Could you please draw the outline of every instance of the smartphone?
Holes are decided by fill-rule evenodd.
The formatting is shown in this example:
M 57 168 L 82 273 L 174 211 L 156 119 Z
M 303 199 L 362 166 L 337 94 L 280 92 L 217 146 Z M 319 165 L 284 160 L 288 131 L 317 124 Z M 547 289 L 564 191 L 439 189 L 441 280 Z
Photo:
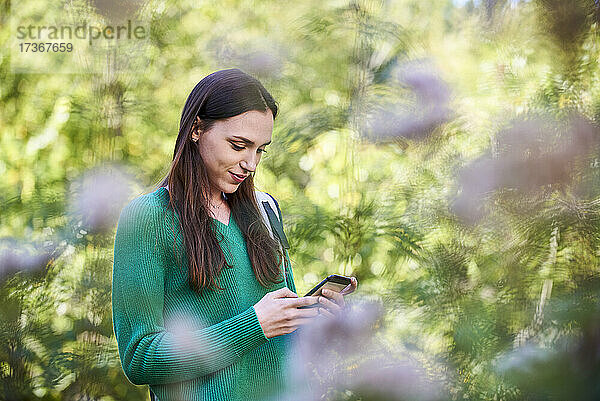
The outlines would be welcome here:
M 334 274 L 328 276 L 309 291 L 305 296 L 318 296 L 322 295 L 322 290 L 325 289 L 331 290 L 336 292 L 340 292 L 349 285 L 351 284 L 351 279 L 348 277 Z M 309 308 L 314 307 L 318 307 L 319 303 L 308 306 L 299 307 L 299 309 Z

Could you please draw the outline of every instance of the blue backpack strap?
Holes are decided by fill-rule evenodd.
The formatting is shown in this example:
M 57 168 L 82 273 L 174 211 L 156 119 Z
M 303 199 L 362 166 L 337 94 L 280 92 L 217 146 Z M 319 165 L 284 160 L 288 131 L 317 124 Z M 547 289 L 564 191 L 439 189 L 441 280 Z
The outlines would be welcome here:
M 265 224 L 273 239 L 278 241 L 283 250 L 290 249 L 289 243 L 283 229 L 282 219 L 282 215 L 277 202 L 270 194 L 256 190 L 255 189 L 255 194 L 259 209 L 262 216 L 263 223 Z
M 290 248 L 288 241 L 283 230 L 281 214 L 277 201 L 270 195 L 262 191 L 255 190 L 255 194 L 259 211 L 261 215 L 262 221 L 264 223 L 272 238 L 279 242 L 281 250 L 285 258 L 286 249 Z M 284 273 L 283 275 L 285 286 L 291 289 L 288 285 L 287 278 L 288 269 L 287 265 L 284 261 L 283 266 Z M 279 218 L 275 213 L 272 206 L 274 206 L 278 213 Z
M 269 194 L 265 192 L 273 201 L 275 205 L 277 210 L 278 216 L 277 216 L 269 203 L 270 202 L 262 201 L 262 205 L 266 212 L 273 232 L 278 238 L 281 244 L 284 249 L 290 249 L 289 243 L 283 229 L 282 218 L 281 212 L 278 204 L 276 200 Z

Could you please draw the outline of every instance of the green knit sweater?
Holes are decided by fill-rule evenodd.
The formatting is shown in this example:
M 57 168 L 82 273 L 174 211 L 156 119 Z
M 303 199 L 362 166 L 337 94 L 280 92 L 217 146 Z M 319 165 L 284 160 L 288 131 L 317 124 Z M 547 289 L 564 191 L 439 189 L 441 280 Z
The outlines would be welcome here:
M 160 401 L 265 400 L 284 389 L 291 335 L 266 338 L 258 320 L 253 306 L 267 293 L 286 286 L 296 293 L 292 272 L 288 270 L 284 282 L 267 288 L 262 287 L 255 276 L 247 253 L 245 239 L 232 216 L 228 226 L 212 218 L 213 227 L 231 269 L 225 268 L 217 278 L 217 284 L 225 290 L 204 290 L 201 296 L 188 285 L 187 260 L 183 251 L 183 262 L 174 256 L 174 246 L 178 251 L 184 248 L 178 216 L 167 208 L 169 196 L 165 187 L 153 192 L 135 199 L 123 209 L 119 221 L 115 241 L 112 289 L 113 324 L 122 366 L 127 377 L 133 384 L 148 384 Z

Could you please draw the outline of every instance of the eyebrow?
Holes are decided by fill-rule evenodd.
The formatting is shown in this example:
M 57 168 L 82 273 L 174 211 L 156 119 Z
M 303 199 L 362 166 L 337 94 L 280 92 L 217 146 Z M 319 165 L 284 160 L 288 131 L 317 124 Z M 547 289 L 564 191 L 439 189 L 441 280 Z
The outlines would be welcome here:
M 233 138 L 236 138 L 244 142 L 248 145 L 254 145 L 254 142 L 249 139 L 245 138 L 246 137 L 236 136 L 234 134 Z M 272 142 L 270 141 L 262 145 L 263 146 L 269 145 Z

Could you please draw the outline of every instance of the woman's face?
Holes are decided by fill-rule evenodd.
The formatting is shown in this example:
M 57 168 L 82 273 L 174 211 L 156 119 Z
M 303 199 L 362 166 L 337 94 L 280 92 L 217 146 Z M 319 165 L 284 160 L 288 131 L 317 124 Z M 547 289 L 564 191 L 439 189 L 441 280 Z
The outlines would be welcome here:
M 266 112 L 256 111 L 250 111 L 222 120 L 217 120 L 208 131 L 199 134 L 198 147 L 206 168 L 211 187 L 211 196 L 215 199 L 220 199 L 220 192 L 233 193 L 250 173 L 254 172 L 266 147 L 271 141 L 273 126 L 273 115 L 269 108 Z

